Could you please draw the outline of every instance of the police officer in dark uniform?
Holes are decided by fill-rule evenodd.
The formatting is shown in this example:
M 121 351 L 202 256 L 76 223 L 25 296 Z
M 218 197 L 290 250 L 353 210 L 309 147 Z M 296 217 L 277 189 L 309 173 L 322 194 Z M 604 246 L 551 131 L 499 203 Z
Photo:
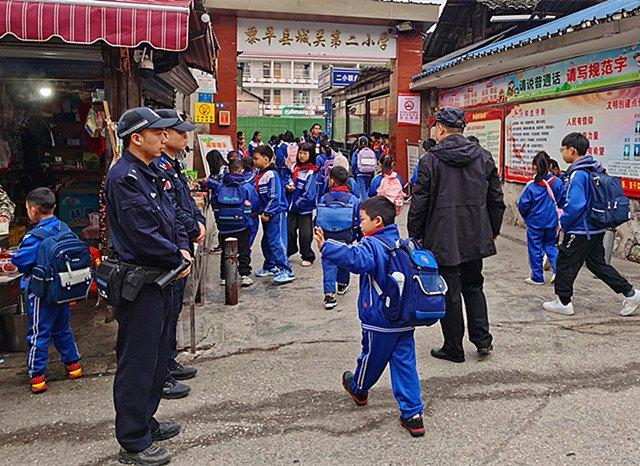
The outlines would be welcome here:
M 117 133 L 124 143 L 124 153 L 108 173 L 106 179 L 106 203 L 112 243 L 119 263 L 137 272 L 143 270 L 143 284 L 133 299 L 116 304 L 116 317 L 119 324 L 117 339 L 117 369 L 114 382 L 114 401 L 116 413 L 116 437 L 122 448 L 118 456 L 119 462 L 131 464 L 166 464 L 171 457 L 167 450 L 153 443 L 176 436 L 182 427 L 176 421 L 158 423 L 154 417 L 159 404 L 166 374 L 173 308 L 172 289 L 171 285 L 161 288 L 152 282 L 191 260 L 188 237 L 181 223 L 176 220 L 174 207 L 167 193 L 161 176 L 152 162 L 160 155 L 166 139 L 165 128 L 173 123 L 147 108 L 134 108 L 124 113 L 118 122 Z M 191 269 L 187 268 L 177 278 L 185 278 Z M 127 274 L 125 287 L 130 280 Z
M 205 237 L 205 218 L 190 194 L 189 182 L 177 157 L 187 147 L 187 132 L 193 131 L 196 127 L 192 123 L 185 121 L 175 109 L 160 109 L 155 112 L 162 117 L 173 122 L 166 128 L 167 136 L 162 156 L 154 161 L 164 178 L 168 193 L 174 202 L 176 213 L 176 218 L 184 227 L 190 240 L 195 243 L 201 243 Z M 176 330 L 178 319 L 183 307 L 184 293 L 187 279 L 173 281 L 173 313 L 169 340 L 170 348 L 167 375 L 162 393 L 162 398 L 169 399 L 177 399 L 187 396 L 190 390 L 188 385 L 176 381 L 194 378 L 197 372 L 196 368 L 184 366 L 176 361 L 177 354 L 176 339 Z M 194 249 L 192 242 L 189 249 L 193 256 Z

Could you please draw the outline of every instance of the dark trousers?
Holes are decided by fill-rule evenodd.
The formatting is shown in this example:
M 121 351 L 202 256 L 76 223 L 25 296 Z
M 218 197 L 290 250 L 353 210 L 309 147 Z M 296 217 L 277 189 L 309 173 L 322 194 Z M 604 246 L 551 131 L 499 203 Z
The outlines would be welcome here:
M 462 356 L 464 352 L 462 343 L 464 335 L 464 323 L 462 309 L 462 302 L 463 298 L 466 310 L 469 339 L 477 348 L 488 347 L 492 342 L 492 336 L 489 332 L 489 325 L 487 305 L 483 289 L 484 278 L 482 274 L 483 263 L 481 259 L 450 267 L 441 267 L 440 273 L 448 285 L 448 291 L 446 295 L 446 317 L 440 321 L 444 338 L 443 350 L 452 356 Z
M 116 317 L 119 324 L 118 328 L 116 352 L 117 366 L 114 382 L 114 402 L 116 414 L 116 437 L 121 446 L 131 452 L 139 452 L 149 447 L 152 443 L 151 431 L 157 429 L 158 424 L 154 417 L 160 402 L 162 389 L 164 384 L 169 353 L 169 337 L 173 313 L 173 288 L 169 286 L 162 290 L 145 285 L 133 303 L 124 303 L 116 308 Z
M 178 354 L 177 349 L 177 328 L 178 320 L 183 308 L 184 296 L 187 281 L 187 277 L 183 279 L 174 281 L 170 286 L 172 287 L 172 311 L 168 341 L 169 348 L 168 349 L 169 362 L 176 359 Z M 169 371 L 170 365 L 166 372 L 166 381 L 172 380 Z
M 613 267 L 605 262 L 605 252 L 603 244 L 604 233 L 591 235 L 589 240 L 586 235 L 565 234 L 562 242 L 559 247 L 555 285 L 555 293 L 565 303 L 570 302 L 573 292 L 573 284 L 580 270 L 585 262 L 589 271 L 606 284 L 616 293 L 628 294 L 633 290 L 633 286 Z
M 314 252 L 311 247 L 313 239 L 313 218 L 312 214 L 302 215 L 290 212 L 287 217 L 288 231 L 288 248 L 287 255 L 290 257 L 300 251 L 303 260 L 314 262 L 316 257 Z M 298 247 L 298 234 L 299 236 L 299 250 Z
M 250 229 L 248 228 L 239 232 L 231 233 L 219 233 L 219 243 L 224 249 L 224 243 L 227 238 L 236 238 L 238 241 L 239 267 L 238 269 L 240 276 L 250 276 L 252 271 L 251 264 L 251 256 Z M 223 253 L 220 265 L 220 278 L 225 280 L 226 266 Z

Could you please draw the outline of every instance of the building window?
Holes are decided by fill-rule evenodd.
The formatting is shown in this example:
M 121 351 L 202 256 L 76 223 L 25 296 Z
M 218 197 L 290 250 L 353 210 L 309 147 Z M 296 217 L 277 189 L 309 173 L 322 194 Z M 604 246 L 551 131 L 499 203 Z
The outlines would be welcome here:
M 274 78 L 282 78 L 282 63 L 280 62 L 274 62 L 274 66 L 273 75 Z
M 264 62 L 262 66 L 263 72 L 263 78 L 271 78 L 271 63 L 269 62 Z
M 293 101 L 294 105 L 308 105 L 310 101 L 310 91 L 308 90 L 294 90 L 294 92 Z
M 252 76 L 251 75 L 251 69 L 250 62 L 246 62 L 242 64 L 243 68 L 243 76 L 248 77 Z
M 281 105 L 282 103 L 282 91 L 279 89 L 274 89 L 273 92 L 273 104 L 276 105 Z
M 271 102 L 271 90 L 269 89 L 263 89 L 262 91 L 262 95 L 264 99 L 266 104 L 270 104 Z
M 311 64 L 309 63 L 296 63 L 294 67 L 294 78 L 301 79 L 309 79 L 310 77 Z

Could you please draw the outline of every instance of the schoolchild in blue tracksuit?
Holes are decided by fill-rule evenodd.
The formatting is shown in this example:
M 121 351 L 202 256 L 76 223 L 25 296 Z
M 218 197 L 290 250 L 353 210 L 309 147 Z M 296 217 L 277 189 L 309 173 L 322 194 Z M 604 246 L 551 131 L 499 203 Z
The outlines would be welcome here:
M 360 150 L 369 147 L 369 139 L 365 136 L 361 136 L 358 140 L 358 147 L 352 155 L 351 165 L 352 171 L 358 186 L 358 194 L 362 202 L 368 198 L 369 189 L 373 178 L 373 173 L 361 173 L 358 168 L 358 161 Z
M 47 388 L 44 372 L 48 364 L 49 345 L 52 340 L 61 357 L 61 361 L 65 366 L 69 379 L 82 377 L 82 369 L 79 363 L 80 357 L 70 322 L 70 304 L 43 304 L 40 298 L 31 293 L 29 284 L 32 269 L 37 263 L 37 253 L 43 240 L 29 232 L 23 239 L 18 250 L 12 259 L 12 263 L 24 274 L 21 281 L 21 288 L 27 299 L 29 326 L 26 337 L 29 347 L 27 369 L 32 393 L 44 392 Z M 30 221 L 36 224 L 34 229 L 39 228 L 56 236 L 67 225 L 52 214 L 55 208 L 55 194 L 47 188 L 37 188 L 29 193 L 26 198 L 26 207 Z
M 288 206 L 283 182 L 273 162 L 274 155 L 272 149 L 268 146 L 259 146 L 254 151 L 254 164 L 259 170 L 256 176 L 256 184 L 259 200 L 258 212 L 262 221 L 263 235 L 261 246 L 265 261 L 262 269 L 255 273 L 257 277 L 263 277 L 274 276 L 274 284 L 284 284 L 293 281 L 295 277 L 287 257 L 287 245 L 288 235 L 286 214 Z
M 242 159 L 243 167 L 243 177 L 246 183 L 250 184 L 255 190 L 255 183 L 256 171 L 254 167 L 254 162 L 252 157 L 246 157 Z M 259 223 L 258 219 L 253 215 L 250 220 L 250 247 L 252 247 L 258 232 L 259 228 Z
M 273 148 L 275 156 L 275 164 L 283 180 L 287 181 L 291 176 L 291 172 L 287 166 L 286 163 L 288 152 L 288 144 L 284 140 L 284 134 L 280 134 L 277 139 L 277 141 Z
M 290 198 L 289 211 L 287 216 L 288 230 L 288 258 L 300 251 L 302 259 L 301 265 L 305 267 L 310 266 L 315 260 L 315 254 L 311 247 L 313 239 L 313 213 L 316 207 L 317 199 L 317 186 L 318 168 L 315 162 L 315 150 L 311 144 L 305 143 L 299 148 L 296 165 L 293 171 L 291 184 L 287 188 L 290 192 Z
M 331 180 L 329 176 L 327 179 L 322 178 L 322 188 L 318 192 L 318 203 L 321 197 L 331 191 L 330 190 Z M 353 177 L 349 177 L 346 185 L 349 189 L 350 192 L 359 198 L 358 191 L 358 187 L 357 183 Z
M 211 186 L 211 205 L 214 211 L 219 231 L 219 244 L 223 245 L 227 238 L 233 237 L 238 240 L 239 265 L 238 270 L 243 288 L 253 285 L 251 277 L 251 245 L 250 238 L 253 221 L 253 213 L 257 212 L 259 205 L 258 197 L 254 185 L 247 183 L 244 179 L 242 162 L 236 159 L 229 161 L 229 172 L 222 180 Z M 221 189 L 226 187 L 232 190 L 239 188 L 242 193 L 242 203 L 243 217 L 241 221 L 233 219 L 228 221 L 228 217 L 235 217 L 237 205 L 230 206 L 219 203 L 219 194 Z M 226 274 L 225 260 L 220 260 L 220 276 L 222 285 L 226 284 L 225 278 Z
M 392 168 L 389 168 L 389 171 L 385 172 L 379 174 L 374 177 L 369 188 L 368 196 L 373 197 L 378 194 L 378 190 L 383 179 L 386 174 L 394 173 L 400 183 L 404 188 L 404 181 L 401 175 L 396 172 L 394 172 Z M 384 157 L 383 160 L 388 158 L 389 157 Z
M 623 307 L 620 312 L 623 317 L 635 314 L 640 304 L 640 292 L 612 266 L 606 263 L 603 241 L 605 230 L 590 221 L 590 204 L 591 178 L 592 174 L 602 174 L 606 173 L 600 163 L 591 156 L 586 156 L 590 141 L 581 133 L 570 133 L 561 141 L 561 150 L 564 162 L 570 164 L 567 173 L 569 180 L 566 187 L 562 207 L 563 213 L 560 219 L 561 228 L 564 233 L 562 242 L 559 247 L 555 285 L 556 300 L 543 303 L 543 308 L 548 311 L 566 315 L 574 315 L 572 299 L 574 283 L 580 270 L 585 263 L 590 272 L 605 283 L 615 292 L 624 296 Z
M 256 148 L 262 145 L 263 145 L 262 139 L 261 132 L 257 131 L 255 131 L 253 135 L 252 139 L 249 143 L 247 150 L 250 157 L 253 157 L 253 154 Z
M 346 244 L 351 244 L 360 237 L 360 201 L 353 193 L 348 184 L 349 179 L 347 170 L 343 167 L 334 167 L 330 174 L 330 191 L 321 197 L 318 205 L 320 210 L 322 206 L 343 205 L 350 218 L 350 226 L 346 230 L 332 231 L 332 227 L 336 225 L 335 220 L 326 228 L 321 220 L 322 213 L 319 209 L 316 220 L 320 227 L 323 228 L 324 237 Z M 323 258 L 322 262 L 323 272 L 323 281 L 324 303 L 325 309 L 329 310 L 335 308 L 338 303 L 335 297 L 336 292 L 340 295 L 345 295 L 350 283 L 350 273 L 348 269 L 341 267 Z
M 517 202 L 519 211 L 527 226 L 527 237 L 529 260 L 531 275 L 524 281 L 533 285 L 544 285 L 543 256 L 546 254 L 555 275 L 556 268 L 557 252 L 556 240 L 558 231 L 558 221 L 557 206 L 563 194 L 564 188 L 561 181 L 549 172 L 548 155 L 544 152 L 539 152 L 533 159 L 533 169 L 536 174 L 534 179 L 528 183 Z
M 366 200 L 361 207 L 361 228 L 364 238 L 358 245 L 346 245 L 337 241 L 325 240 L 321 229 L 316 228 L 316 241 L 324 259 L 360 275 L 360 290 L 358 298 L 358 310 L 362 328 L 362 353 L 358 359 L 355 373 L 345 372 L 342 377 L 343 386 L 359 407 L 367 404 L 369 389 L 376 383 L 389 363 L 392 389 L 400 409 L 402 425 L 414 436 L 425 435 L 422 414 L 424 407 L 421 398 L 421 388 L 416 362 L 414 328 L 398 326 L 386 318 L 383 312 L 383 302 L 374 285 L 384 289 L 386 284 L 388 251 L 400 238 L 398 227 L 395 223 L 395 205 L 381 195 Z

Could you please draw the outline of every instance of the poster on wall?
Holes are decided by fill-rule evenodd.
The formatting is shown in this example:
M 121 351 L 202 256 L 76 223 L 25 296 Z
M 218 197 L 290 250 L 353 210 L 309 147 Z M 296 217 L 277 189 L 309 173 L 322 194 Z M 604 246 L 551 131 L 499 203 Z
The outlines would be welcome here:
M 206 154 L 212 150 L 217 150 L 221 153 L 225 160 L 227 159 L 227 154 L 231 151 L 235 150 L 230 136 L 226 135 L 202 134 L 197 134 L 201 156 L 207 178 L 210 175 L 209 166 L 206 160 Z
M 503 117 L 503 113 L 502 109 L 494 109 L 482 112 L 470 112 L 466 114 L 467 124 L 464 133 L 465 136 L 474 136 L 478 138 L 480 146 L 489 151 L 493 157 L 500 176 L 502 172 L 503 147 L 502 143 Z
M 565 170 L 567 166 L 563 161 L 559 151 L 563 137 L 570 132 L 580 132 L 588 138 L 590 143 L 588 154 L 594 156 L 607 170 L 610 175 L 622 178 L 624 187 L 628 195 L 640 198 L 640 87 L 566 97 L 548 101 L 509 106 L 505 109 L 505 136 L 504 140 L 505 168 L 505 179 L 513 181 L 526 182 L 532 178 L 531 161 L 538 151 L 544 150 L 560 163 Z
M 413 125 L 420 125 L 421 105 L 421 99 L 420 94 L 410 93 L 398 93 L 398 110 L 397 121 L 398 125 L 406 126 Z
M 439 97 L 439 107 L 452 107 L 464 109 L 493 105 L 502 104 L 507 101 L 506 93 L 507 87 L 507 82 L 506 77 L 499 77 L 494 79 L 452 89 L 448 91 L 441 93 Z

